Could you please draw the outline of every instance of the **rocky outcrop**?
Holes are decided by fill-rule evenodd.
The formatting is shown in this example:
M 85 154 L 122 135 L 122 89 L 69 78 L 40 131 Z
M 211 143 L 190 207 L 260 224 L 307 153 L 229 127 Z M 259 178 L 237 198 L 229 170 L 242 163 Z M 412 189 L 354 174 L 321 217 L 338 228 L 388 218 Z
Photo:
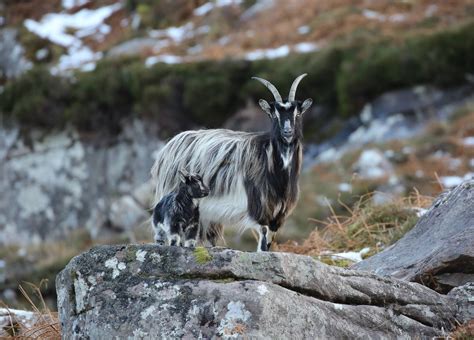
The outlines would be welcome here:
M 148 215 L 145 209 L 150 208 L 147 197 L 151 197 L 152 186 L 144 184 L 149 177 L 149 171 L 153 162 L 153 153 L 162 145 L 156 134 L 157 127 L 139 120 L 124 122 L 123 132 L 112 138 L 101 134 L 89 135 L 85 138 L 72 129 L 60 132 L 45 133 L 37 130 L 22 134 L 17 127 L 0 128 L 0 193 L 0 244 L 15 244 L 26 245 L 62 238 L 75 229 L 86 227 L 94 239 L 101 233 L 101 227 L 110 225 L 121 230 L 132 227 L 146 219 Z M 121 218 L 125 213 L 128 218 Z
M 433 204 L 427 213 L 423 215 L 414 228 L 395 244 L 376 255 L 354 265 L 354 269 L 371 271 L 379 275 L 399 278 L 404 280 L 420 282 L 439 291 L 446 292 L 455 287 L 474 281 L 474 179 L 463 183 L 452 190 L 441 195 Z
M 0 30 L 0 79 L 4 78 L 12 78 L 20 76 L 23 73 L 32 68 L 33 64 L 25 58 L 23 46 L 18 41 L 18 31 L 12 28 L 4 28 Z
M 283 253 L 248 253 L 225 249 L 220 249 L 161 247 L 156 245 L 99 246 L 73 259 L 57 278 L 58 305 L 63 337 L 67 339 L 91 338 L 104 339 L 117 337 L 124 338 L 269 338 L 313 339 L 318 338 L 366 338 L 422 336 L 440 336 L 458 322 L 463 322 L 468 318 L 465 297 L 444 296 L 416 283 L 380 277 L 374 274 L 328 266 L 306 256 Z

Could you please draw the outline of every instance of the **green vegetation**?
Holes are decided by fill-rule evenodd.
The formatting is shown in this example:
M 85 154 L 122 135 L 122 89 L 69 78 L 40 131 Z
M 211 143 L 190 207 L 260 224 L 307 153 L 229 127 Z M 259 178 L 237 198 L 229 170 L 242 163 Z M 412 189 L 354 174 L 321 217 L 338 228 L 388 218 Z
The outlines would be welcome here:
M 268 98 L 268 92 L 259 84 L 250 79 L 254 74 L 269 79 L 285 94 L 292 79 L 303 72 L 310 74 L 299 91 L 300 98 L 312 97 L 317 103 L 325 105 L 333 112 L 338 112 L 342 117 L 357 114 L 364 103 L 389 90 L 428 82 L 440 86 L 449 86 L 463 83 L 467 74 L 474 73 L 474 60 L 471 56 L 474 49 L 474 23 L 444 31 L 408 38 L 402 41 L 381 41 L 349 46 L 332 46 L 321 52 L 290 56 L 282 59 L 251 62 L 231 60 L 172 65 L 158 64 L 148 69 L 140 59 L 105 60 L 98 64 L 94 72 L 78 73 L 72 78 L 57 77 L 50 74 L 45 68 L 37 67 L 15 81 L 7 83 L 0 97 L 0 111 L 4 116 L 16 119 L 26 126 L 57 127 L 70 123 L 84 130 L 105 129 L 116 133 L 121 119 L 128 116 L 143 116 L 157 121 L 163 128 L 163 134 L 167 136 L 191 125 L 211 127 L 219 126 L 238 109 L 244 107 L 248 99 Z M 309 139 L 317 132 L 318 124 L 308 124 L 306 134 Z
M 193 253 L 196 261 L 199 264 L 204 264 L 212 260 L 212 256 L 209 254 L 208 250 L 204 247 L 196 247 Z

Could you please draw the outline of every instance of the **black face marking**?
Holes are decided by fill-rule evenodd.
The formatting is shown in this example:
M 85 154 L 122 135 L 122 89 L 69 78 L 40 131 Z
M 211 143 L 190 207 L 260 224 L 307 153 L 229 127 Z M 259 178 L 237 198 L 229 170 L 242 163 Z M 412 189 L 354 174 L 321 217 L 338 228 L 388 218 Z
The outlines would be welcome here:
M 271 116 L 272 122 L 272 131 L 274 135 L 278 136 L 282 143 L 289 144 L 293 143 L 294 140 L 302 138 L 302 118 L 301 103 L 297 100 L 292 102 L 286 102 L 282 103 L 274 102 L 270 104 L 272 112 Z
M 153 211 L 152 221 L 155 228 L 156 235 L 160 233 L 156 230 L 161 225 L 165 223 L 169 226 L 169 236 L 172 239 L 168 239 L 170 245 L 185 246 L 191 245 L 192 246 L 196 244 L 199 236 L 199 207 L 194 204 L 193 199 L 205 197 L 209 194 L 209 188 L 204 184 L 201 176 L 180 171 L 181 183 L 177 191 L 170 193 L 162 198 Z
M 185 184 L 187 188 L 189 195 L 193 198 L 200 198 L 205 197 L 209 195 L 209 188 L 204 184 L 201 176 L 197 175 L 187 175 L 185 178 Z

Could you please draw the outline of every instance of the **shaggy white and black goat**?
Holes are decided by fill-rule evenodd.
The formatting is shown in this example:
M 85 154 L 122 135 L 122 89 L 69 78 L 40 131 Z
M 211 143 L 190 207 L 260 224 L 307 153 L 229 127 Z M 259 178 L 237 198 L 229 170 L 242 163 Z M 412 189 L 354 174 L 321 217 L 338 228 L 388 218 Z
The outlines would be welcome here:
M 199 235 L 199 207 L 196 200 L 209 195 L 209 190 L 203 183 L 201 176 L 194 174 L 190 174 L 183 171 L 179 171 L 179 175 L 180 183 L 177 190 L 166 195 L 156 205 L 153 211 L 152 222 L 155 233 L 155 242 L 160 243 L 162 242 L 171 245 L 190 247 L 195 247 L 197 243 Z
M 312 106 L 312 99 L 307 99 L 303 102 L 294 99 L 299 82 L 306 74 L 296 77 L 291 87 L 287 100 L 283 100 L 275 86 L 266 80 L 253 77 L 267 87 L 274 96 L 275 101 L 269 103 L 261 98 L 259 105 L 268 115 L 272 122 L 272 128 L 270 132 L 254 133 L 240 132 L 223 129 L 213 129 L 182 132 L 170 140 L 159 153 L 150 174 L 156 183 L 155 201 L 159 201 L 165 194 L 175 189 L 179 184 L 178 169 L 186 168 L 193 172 L 201 175 L 210 188 L 210 194 L 200 201 L 201 237 L 214 245 L 225 226 L 236 226 L 244 229 L 251 228 L 258 232 L 259 238 L 257 251 L 267 251 L 271 245 L 274 234 L 282 225 L 295 206 L 298 198 L 298 182 L 302 159 L 302 114 Z

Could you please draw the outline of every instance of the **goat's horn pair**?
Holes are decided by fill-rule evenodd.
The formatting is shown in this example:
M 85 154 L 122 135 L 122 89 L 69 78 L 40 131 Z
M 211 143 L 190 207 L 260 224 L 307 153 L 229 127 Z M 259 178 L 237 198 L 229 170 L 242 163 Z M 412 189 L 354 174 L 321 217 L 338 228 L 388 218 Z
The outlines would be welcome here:
M 254 79 L 260 82 L 264 85 L 270 90 L 274 97 L 276 102 L 281 102 L 283 101 L 281 96 L 275 86 L 268 81 L 264 79 L 257 77 L 252 77 L 252 79 Z M 300 82 L 307 74 L 306 73 L 297 77 L 294 81 L 291 87 L 288 98 L 288 101 L 294 101 L 297 88 Z

